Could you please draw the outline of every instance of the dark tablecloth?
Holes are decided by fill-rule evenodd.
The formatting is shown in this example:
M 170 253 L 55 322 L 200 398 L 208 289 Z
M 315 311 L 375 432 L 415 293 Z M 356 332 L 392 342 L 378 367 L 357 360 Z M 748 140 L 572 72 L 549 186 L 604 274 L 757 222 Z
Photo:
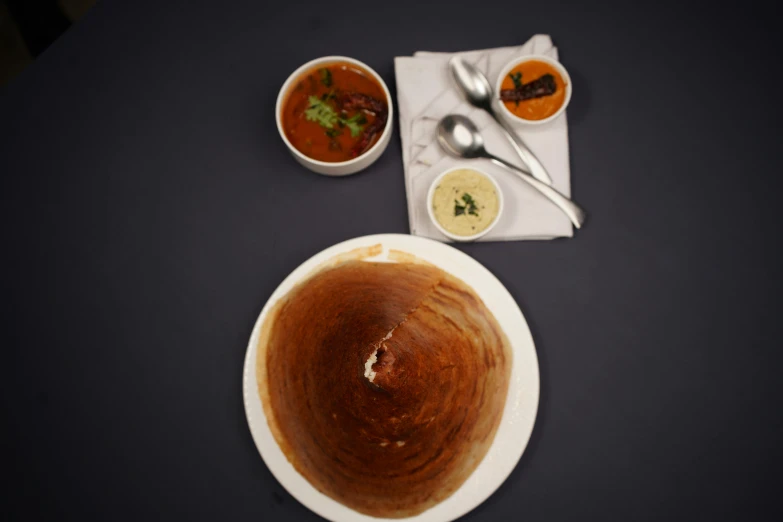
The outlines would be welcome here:
M 309 59 L 326 54 L 352 55 L 374 67 L 394 89 L 393 57 L 421 50 L 451 51 L 518 44 L 538 32 L 551 34 L 575 83 L 569 118 L 573 197 L 590 211 L 590 223 L 571 240 L 458 246 L 493 271 L 517 299 L 531 325 L 541 363 L 541 404 L 533 437 L 517 469 L 500 489 L 465 520 L 771 520 L 781 513 L 774 479 L 782 463 L 780 274 L 781 116 L 780 42 L 773 8 L 749 3 L 636 3 L 488 2 L 472 13 L 465 0 L 445 4 L 318 2 L 124 2 L 104 0 L 0 93 L 0 221 L 2 225 L 2 363 L 3 472 L 9 478 L 0 507 L 11 519 L 138 520 L 318 520 L 277 484 L 256 451 L 245 420 L 241 396 L 241 371 L 249 332 L 264 302 L 287 274 L 307 257 L 341 240 L 372 233 L 408 232 L 399 135 L 376 164 L 361 175 L 340 179 L 318 176 L 296 165 L 276 133 L 273 102 L 288 73 Z

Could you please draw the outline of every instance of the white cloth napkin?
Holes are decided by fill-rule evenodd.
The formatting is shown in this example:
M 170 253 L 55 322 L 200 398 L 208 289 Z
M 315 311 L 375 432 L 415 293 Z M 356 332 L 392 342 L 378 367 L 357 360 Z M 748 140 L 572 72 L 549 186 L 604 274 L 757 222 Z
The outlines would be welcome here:
M 417 52 L 413 57 L 395 57 L 395 68 L 406 188 L 411 234 L 448 241 L 429 220 L 426 198 L 429 187 L 437 175 L 454 166 L 471 166 L 487 172 L 496 179 L 504 195 L 505 207 L 497 225 L 479 241 L 506 241 L 528 239 L 548 239 L 573 236 L 571 222 L 554 204 L 512 173 L 485 160 L 462 160 L 449 157 L 440 148 L 435 138 L 436 126 L 441 118 L 452 113 L 464 114 L 472 119 L 482 132 L 487 150 L 515 164 L 523 166 L 521 160 L 494 121 L 483 111 L 470 106 L 452 84 L 446 67 L 452 53 Z M 567 123 L 564 115 L 546 125 L 532 126 L 512 122 L 522 139 L 546 168 L 556 189 L 570 197 L 570 178 Z M 510 47 L 457 53 L 476 66 L 487 76 L 493 88 L 502 69 L 513 58 L 533 54 L 544 54 L 557 60 L 557 51 L 548 35 L 536 35 L 520 47 Z

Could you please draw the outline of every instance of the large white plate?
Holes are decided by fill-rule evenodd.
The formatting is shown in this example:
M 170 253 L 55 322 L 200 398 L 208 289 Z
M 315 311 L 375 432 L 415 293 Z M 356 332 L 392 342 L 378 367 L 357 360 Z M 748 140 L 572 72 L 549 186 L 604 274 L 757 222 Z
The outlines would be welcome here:
M 252 332 L 245 359 L 243 385 L 244 403 L 251 434 L 265 463 L 276 478 L 291 495 L 318 515 L 335 522 L 365 522 L 383 520 L 426 522 L 449 522 L 469 512 L 491 495 L 506 479 L 518 462 L 528 442 L 534 425 L 539 399 L 539 373 L 537 356 L 532 338 L 524 317 L 515 301 L 500 281 L 478 262 L 453 247 L 431 240 L 407 235 L 383 234 L 361 237 L 343 242 L 316 254 L 291 273 L 274 292 L 259 315 Z M 270 308 L 316 267 L 337 255 L 376 244 L 383 245 L 383 254 L 367 260 L 386 261 L 390 249 L 404 251 L 435 265 L 462 280 L 473 288 L 496 318 L 509 339 L 513 349 L 513 363 L 508 395 L 500 425 L 489 451 L 472 475 L 453 495 L 434 507 L 416 516 L 403 519 L 380 519 L 359 513 L 317 491 L 288 461 L 277 444 L 268 426 L 259 395 L 255 369 L 259 330 Z

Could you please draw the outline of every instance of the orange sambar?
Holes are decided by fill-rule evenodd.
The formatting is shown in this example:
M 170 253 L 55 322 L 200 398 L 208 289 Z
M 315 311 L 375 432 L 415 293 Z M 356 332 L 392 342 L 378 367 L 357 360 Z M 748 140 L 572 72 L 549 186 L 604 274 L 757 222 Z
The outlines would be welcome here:
M 518 117 L 528 120 L 541 120 L 549 117 L 556 113 L 564 103 L 566 90 L 566 85 L 564 80 L 557 70 L 548 63 L 536 60 L 523 61 L 513 68 L 504 78 L 501 85 L 501 89 L 515 89 L 515 84 L 510 75 L 521 73 L 521 82 L 525 84 L 534 81 L 546 74 L 550 74 L 555 78 L 556 90 L 553 94 L 518 102 L 502 102 L 509 111 Z
M 348 130 L 335 125 L 333 129 L 325 128 L 317 122 L 307 120 L 306 111 L 311 106 L 310 99 L 314 97 L 326 102 L 332 109 L 337 110 L 335 103 L 330 97 L 356 93 L 368 96 L 381 102 L 385 107 L 387 100 L 383 89 L 370 73 L 354 64 L 345 62 L 334 62 L 315 66 L 301 74 L 294 83 L 288 94 L 281 113 L 284 131 L 290 143 L 300 152 L 313 159 L 326 162 L 343 162 L 355 158 L 355 148 L 362 138 L 351 134 Z M 380 115 L 369 111 L 354 109 L 348 115 L 353 116 L 360 112 L 364 115 L 365 122 L 364 129 L 370 127 Z M 373 134 L 361 153 L 365 152 L 377 142 L 383 129 Z

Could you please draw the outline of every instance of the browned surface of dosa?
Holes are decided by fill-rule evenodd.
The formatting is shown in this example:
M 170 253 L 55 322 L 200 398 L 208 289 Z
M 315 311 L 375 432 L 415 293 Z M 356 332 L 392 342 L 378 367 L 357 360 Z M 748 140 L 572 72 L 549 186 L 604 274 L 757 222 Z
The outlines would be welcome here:
M 396 518 L 416 515 L 448 497 L 467 479 L 489 449 L 501 418 L 507 392 L 511 363 L 509 342 L 485 305 L 467 285 L 433 266 L 419 263 L 379 263 L 351 260 L 325 268 L 297 286 L 275 305 L 262 325 L 257 368 L 260 395 L 272 433 L 289 461 L 316 489 L 355 510 L 372 516 Z M 365 363 L 376 349 L 378 360 L 372 368 L 376 373 L 372 384 L 365 376 Z

